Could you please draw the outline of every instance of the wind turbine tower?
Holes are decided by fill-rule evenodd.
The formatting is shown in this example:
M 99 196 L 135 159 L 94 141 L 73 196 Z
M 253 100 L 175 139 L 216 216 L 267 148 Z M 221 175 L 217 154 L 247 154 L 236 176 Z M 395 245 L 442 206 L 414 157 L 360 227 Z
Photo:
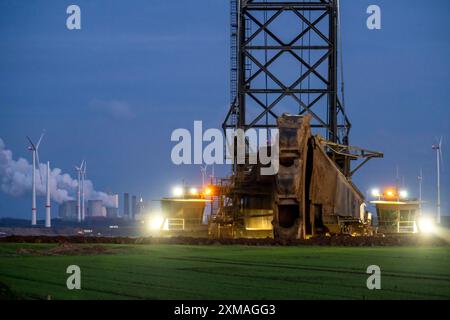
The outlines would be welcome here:
M 37 224 L 37 219 L 36 196 L 36 166 L 39 166 L 39 156 L 38 152 L 39 146 L 41 142 L 44 135 L 44 133 L 42 133 L 37 143 L 38 144 L 34 144 L 31 139 L 27 136 L 28 142 L 29 140 L 30 145 L 28 148 L 32 153 L 32 214 L 31 225 L 34 226 Z M 40 175 L 40 180 L 42 184 L 42 176 L 39 167 L 38 168 Z
M 201 166 L 200 169 L 202 176 L 202 187 L 205 186 L 205 183 L 207 175 L 207 167 L 209 166 L 205 165 L 203 166 Z
M 436 151 L 437 171 L 437 223 L 440 224 L 441 222 L 441 207 L 440 186 L 440 168 L 442 157 L 442 136 L 438 143 L 432 146 L 432 149 Z
M 80 224 L 82 220 L 81 209 L 81 178 L 83 170 L 84 161 L 82 161 L 81 165 L 78 167 L 77 165 L 75 168 L 77 172 L 78 177 L 77 182 L 78 180 L 77 195 L 77 219 Z
M 87 164 L 84 160 L 82 167 L 81 178 L 81 218 L 83 222 L 85 219 L 85 189 L 84 189 L 86 174 L 86 170 Z
M 47 171 L 46 190 L 46 203 L 45 207 L 46 209 L 45 226 L 46 228 L 50 228 L 51 226 L 51 213 L 50 186 L 50 162 L 47 162 Z

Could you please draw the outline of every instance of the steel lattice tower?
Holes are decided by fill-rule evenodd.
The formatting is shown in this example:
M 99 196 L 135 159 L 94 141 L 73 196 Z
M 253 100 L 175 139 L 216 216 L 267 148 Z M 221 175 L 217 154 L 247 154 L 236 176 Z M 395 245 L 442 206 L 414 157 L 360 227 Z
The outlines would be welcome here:
M 285 1 L 267 0 L 231 0 L 231 105 L 222 128 L 240 128 L 246 130 L 250 128 L 265 128 L 276 127 L 276 119 L 284 113 L 302 115 L 309 113 L 313 118 L 312 127 L 331 142 L 348 145 L 349 141 L 348 137 L 351 126 L 340 98 L 341 87 L 338 80 L 338 14 L 338 0 Z M 347 172 L 348 168 L 342 159 L 334 159 Z

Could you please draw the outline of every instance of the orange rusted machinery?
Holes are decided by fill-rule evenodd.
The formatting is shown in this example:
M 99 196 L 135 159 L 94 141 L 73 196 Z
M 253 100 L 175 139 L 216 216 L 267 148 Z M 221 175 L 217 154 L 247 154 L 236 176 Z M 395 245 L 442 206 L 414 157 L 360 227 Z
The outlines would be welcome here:
M 210 232 L 218 237 L 217 227 L 226 230 L 226 237 L 273 237 L 277 239 L 299 239 L 328 234 L 366 234 L 370 232 L 368 226 L 369 222 L 364 209 L 364 197 L 333 159 L 336 154 L 354 159 L 362 158 L 366 161 L 371 158 L 382 157 L 381 153 L 329 143 L 319 135 L 311 135 L 310 116 L 293 116 L 285 114 L 278 119 L 279 139 L 279 169 L 276 175 L 264 176 L 260 174 L 260 165 L 254 165 L 234 176 L 219 188 L 223 201 L 211 219 Z
M 223 123 L 223 129 L 241 130 L 247 132 L 251 129 L 264 130 L 277 128 L 279 132 L 279 170 L 275 175 L 267 176 L 260 174 L 261 164 L 240 164 L 235 153 L 232 177 L 224 182 L 217 212 L 212 218 L 211 226 L 226 226 L 228 235 L 235 237 L 264 237 L 269 236 L 281 239 L 295 239 L 329 233 L 364 233 L 365 216 L 362 206 L 364 198 L 351 181 L 352 175 L 367 161 L 383 154 L 350 146 L 351 123 L 346 110 L 344 91 L 343 62 L 341 50 L 340 9 L 338 0 L 316 1 L 286 0 L 282 1 L 259 0 L 243 1 L 231 0 L 231 48 L 230 107 Z M 358 159 L 362 161 L 352 170 L 351 162 Z M 258 159 L 269 150 L 258 149 Z M 253 149 L 249 148 L 244 157 L 252 155 Z
M 328 149 L 326 141 L 318 135 L 311 135 L 309 115 L 304 117 L 283 115 L 278 121 L 280 136 L 280 148 L 279 152 L 280 166 L 278 174 L 275 178 L 274 217 L 273 224 L 275 238 L 303 238 L 320 234 L 331 233 L 347 233 L 352 231 L 351 224 L 362 224 L 366 222 L 364 217 L 363 196 L 347 177 L 342 173 L 340 169 L 332 159 L 334 153 Z

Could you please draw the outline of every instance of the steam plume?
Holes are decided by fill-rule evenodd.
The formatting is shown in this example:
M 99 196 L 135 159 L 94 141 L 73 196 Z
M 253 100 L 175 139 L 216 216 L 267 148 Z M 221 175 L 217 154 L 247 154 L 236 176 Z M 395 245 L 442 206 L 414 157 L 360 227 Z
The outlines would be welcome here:
M 32 165 L 26 159 L 22 158 L 14 161 L 12 152 L 6 148 L 2 139 L 0 137 L 0 190 L 5 193 L 14 196 L 20 196 L 31 190 L 32 186 Z M 52 200 L 58 203 L 74 199 L 77 191 L 78 181 L 66 173 L 62 173 L 62 170 L 58 168 L 53 168 L 50 174 L 50 187 Z M 85 180 L 84 189 L 86 200 L 102 200 L 106 207 L 113 206 L 113 198 L 109 195 L 103 192 L 96 191 L 91 180 Z M 46 191 L 46 174 L 46 165 L 41 163 L 38 165 L 43 175 L 42 183 L 37 173 L 36 177 L 36 189 L 39 196 L 45 195 Z

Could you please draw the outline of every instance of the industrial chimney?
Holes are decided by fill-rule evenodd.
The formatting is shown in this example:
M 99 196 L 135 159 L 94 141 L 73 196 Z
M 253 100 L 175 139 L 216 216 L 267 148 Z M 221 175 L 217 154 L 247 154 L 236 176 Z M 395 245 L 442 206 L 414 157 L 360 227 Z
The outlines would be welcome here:
M 123 214 L 124 218 L 129 218 L 130 212 L 129 194 L 130 193 L 124 193 L 124 205 Z
M 131 219 L 134 220 L 136 216 L 137 210 L 137 198 L 134 194 L 132 197 L 132 202 L 131 206 L 132 210 L 132 214 Z

